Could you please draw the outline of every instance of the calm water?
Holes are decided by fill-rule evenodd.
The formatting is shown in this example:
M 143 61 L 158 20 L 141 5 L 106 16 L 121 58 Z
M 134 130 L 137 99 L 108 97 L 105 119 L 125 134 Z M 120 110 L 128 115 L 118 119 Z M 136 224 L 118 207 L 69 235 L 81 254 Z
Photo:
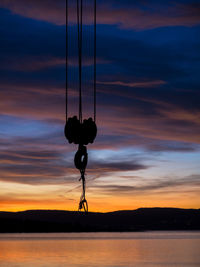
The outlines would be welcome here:
M 200 266 L 200 232 L 148 232 L 144 233 L 102 233 L 58 234 L 0 234 L 0 267 L 80 267 L 84 266 L 89 267 L 125 267 L 129 266 L 134 267 L 157 267 L 170 266 L 185 267 Z

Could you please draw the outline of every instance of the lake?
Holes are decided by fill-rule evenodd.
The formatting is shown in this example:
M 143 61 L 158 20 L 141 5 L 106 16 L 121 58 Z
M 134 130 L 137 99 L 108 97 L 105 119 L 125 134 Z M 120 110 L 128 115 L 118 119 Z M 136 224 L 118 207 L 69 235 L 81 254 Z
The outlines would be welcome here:
M 169 267 L 167 266 L 187 267 L 200 266 L 200 231 L 196 232 L 151 232 L 129 233 L 82 233 L 36 234 L 0 234 L 0 266 L 3 267 L 92 267 L 125 267 L 129 266 L 134 267 Z

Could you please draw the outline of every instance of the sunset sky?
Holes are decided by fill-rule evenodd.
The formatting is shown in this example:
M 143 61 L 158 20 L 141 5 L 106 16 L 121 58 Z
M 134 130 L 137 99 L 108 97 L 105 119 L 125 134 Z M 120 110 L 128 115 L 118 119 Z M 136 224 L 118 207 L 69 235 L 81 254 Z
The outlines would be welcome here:
M 87 172 L 87 187 L 86 196 L 89 203 L 89 210 L 102 212 L 143 207 L 163 207 L 200 208 L 200 50 L 200 1 L 196 0 L 163 1 L 153 0 L 97 0 L 97 113 L 98 136 L 94 144 L 88 146 L 89 160 Z M 81 184 L 78 180 L 80 176 L 74 166 L 73 157 L 78 147 L 67 143 L 63 132 L 65 121 L 65 86 L 66 74 L 65 63 L 66 49 L 65 0 L 0 0 L 0 211 L 15 211 L 31 209 L 50 209 L 77 210 L 81 191 Z M 92 39 L 91 0 L 84 0 L 84 32 L 85 48 L 84 69 L 85 77 L 83 109 L 85 118 L 92 115 L 92 81 L 91 72 Z M 76 27 L 73 13 L 75 0 L 70 0 L 70 16 L 69 37 L 70 49 L 69 66 L 70 115 L 76 115 L 78 110 L 77 89 Z

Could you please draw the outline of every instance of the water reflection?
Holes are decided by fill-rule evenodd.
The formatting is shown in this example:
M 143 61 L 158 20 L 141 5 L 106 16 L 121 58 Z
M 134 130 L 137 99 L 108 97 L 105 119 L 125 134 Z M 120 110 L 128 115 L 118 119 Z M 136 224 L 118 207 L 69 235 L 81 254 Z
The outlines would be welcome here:
M 144 267 L 148 266 L 152 267 L 171 266 L 200 266 L 200 258 L 199 254 L 200 240 L 200 233 L 160 233 L 126 233 L 78 234 L 54 234 L 0 235 L 0 267 L 59 267 L 63 266 L 68 267 L 91 266 L 114 267 L 118 266 L 125 267 L 129 266 Z

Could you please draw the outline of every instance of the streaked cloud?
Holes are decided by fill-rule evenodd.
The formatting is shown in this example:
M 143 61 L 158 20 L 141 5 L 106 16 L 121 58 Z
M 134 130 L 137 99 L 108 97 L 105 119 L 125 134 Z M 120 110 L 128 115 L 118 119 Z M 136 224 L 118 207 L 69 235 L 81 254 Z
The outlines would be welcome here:
M 122 28 L 126 28 L 139 30 L 170 26 L 189 26 L 200 25 L 199 12 L 200 8 L 198 2 L 182 4 L 177 1 L 173 3 L 174 4 L 169 6 L 165 5 L 157 7 L 154 4 L 153 8 L 147 2 L 143 2 L 139 5 L 135 4 L 135 5 L 125 1 L 121 6 L 120 1 L 113 9 L 112 0 L 109 4 L 107 1 L 100 1 L 98 8 L 98 23 L 108 25 L 117 25 Z M 56 24 L 57 25 L 65 25 L 65 10 L 66 8 L 64 0 L 55 1 L 51 0 L 39 1 L 30 0 L 27 5 L 27 1 L 21 0 L 17 1 L 13 0 L 2 0 L 0 3 L 0 7 L 8 8 L 14 13 L 23 16 Z M 91 15 L 91 8 L 87 8 L 85 12 L 87 19 L 87 23 L 92 23 L 93 19 Z M 73 1 L 70 5 L 69 15 L 75 13 Z M 73 15 L 71 19 L 71 22 L 75 22 L 77 16 Z
M 166 82 L 164 81 L 159 80 L 157 81 L 147 81 L 133 82 L 127 83 L 129 82 L 115 81 L 111 82 L 107 82 L 99 81 L 98 84 L 112 85 L 128 87 L 133 87 L 140 88 L 140 87 L 144 88 L 148 88 L 155 87 L 166 84 Z
M 94 185 L 96 186 L 90 186 L 91 191 L 92 189 L 100 191 L 103 193 L 107 192 L 108 193 L 113 194 L 117 193 L 118 194 L 145 194 L 149 193 L 162 194 L 164 190 L 164 192 L 169 193 L 179 189 L 187 192 L 187 191 L 192 189 L 197 193 L 199 192 L 198 188 L 200 184 L 200 178 L 199 174 L 193 174 L 193 175 L 181 178 L 173 177 L 165 177 L 161 179 L 161 177 L 158 181 L 157 179 L 149 181 L 145 180 L 145 183 L 143 180 L 142 184 L 136 185 L 138 186 L 132 185 L 126 185 L 104 184 L 106 185 L 98 184 Z

